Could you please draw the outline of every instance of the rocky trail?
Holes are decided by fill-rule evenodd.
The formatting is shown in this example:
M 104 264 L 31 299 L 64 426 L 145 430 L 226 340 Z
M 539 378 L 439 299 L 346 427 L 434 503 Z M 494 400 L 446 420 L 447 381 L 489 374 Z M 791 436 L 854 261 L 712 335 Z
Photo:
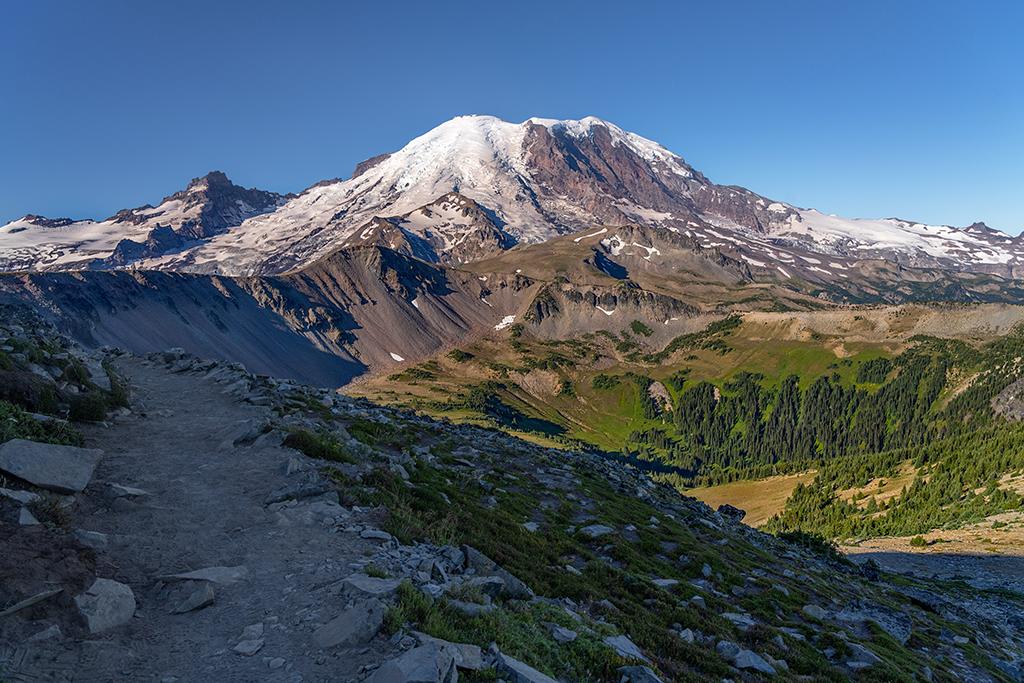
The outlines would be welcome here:
M 36 644 L 11 657 L 19 668 L 4 671 L 7 680 L 66 679 L 82 680 L 235 681 L 268 680 L 355 680 L 362 666 L 383 656 L 370 645 L 321 651 L 313 642 L 314 627 L 341 612 L 345 602 L 336 595 L 339 582 L 367 561 L 382 541 L 362 539 L 356 516 L 337 505 L 337 493 L 308 501 L 302 511 L 273 509 L 266 501 L 309 474 L 302 457 L 267 438 L 238 446 L 233 443 L 267 418 L 267 409 L 240 402 L 213 380 L 171 373 L 139 359 L 123 358 L 116 367 L 131 380 L 134 411 L 108 424 L 85 429 L 86 446 L 105 451 L 90 485 L 78 500 L 73 522 L 89 533 L 79 535 L 96 547 L 96 575 L 129 585 L 138 605 L 125 627 L 100 634 Z M 206 569 L 212 581 L 164 580 L 160 577 Z M 178 614 L 188 599 L 198 605 L 212 597 L 212 605 Z M 335 524 L 343 518 L 352 525 L 349 532 Z

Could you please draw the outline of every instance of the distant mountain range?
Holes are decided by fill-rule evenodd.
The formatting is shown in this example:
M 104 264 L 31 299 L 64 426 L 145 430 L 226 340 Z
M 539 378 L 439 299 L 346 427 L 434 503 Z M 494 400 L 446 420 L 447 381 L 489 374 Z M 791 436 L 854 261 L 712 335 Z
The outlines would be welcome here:
M 423 358 L 464 339 L 525 322 L 538 334 L 555 338 L 604 329 L 617 331 L 634 319 L 657 323 L 653 341 L 695 329 L 698 320 L 749 310 L 806 310 L 857 303 L 1024 301 L 1022 241 L 978 223 L 961 229 L 897 219 L 845 219 L 775 201 L 739 187 L 716 185 L 665 147 L 597 118 L 561 121 L 534 118 L 515 125 L 489 116 L 464 116 L 446 122 L 395 151 L 361 162 L 350 179 L 323 181 L 293 196 L 236 186 L 220 171 L 198 178 L 156 205 L 123 210 L 102 221 L 26 216 L 0 228 L 0 270 L 15 273 L 0 277 L 0 294 L 47 309 L 84 339 L 143 350 L 170 343 L 233 357 L 261 369 L 336 383 L 363 372 Z M 288 346 L 319 360 L 283 369 L 272 348 L 258 348 L 273 329 L 288 335 Z M 320 367 L 325 353 L 330 367 L 322 376 L 300 368 Z M 264 336 L 239 346 L 238 331 Z
M 517 125 L 484 115 L 454 118 L 412 141 L 397 152 L 380 155 L 358 165 L 351 179 L 323 181 L 293 196 L 236 187 L 222 173 L 212 172 L 155 205 L 124 210 L 103 221 L 42 218 L 30 215 L 0 227 L 0 266 L 4 269 L 109 269 L 127 267 L 236 275 L 279 273 L 299 268 L 339 248 L 372 242 L 399 249 L 431 261 L 462 264 L 523 243 L 532 244 L 588 228 L 632 224 L 661 228 L 693 239 L 695 243 L 787 278 L 800 276 L 838 278 L 857 261 L 879 259 L 909 267 L 933 267 L 1013 276 L 1024 258 L 1024 243 L 979 223 L 961 229 L 897 219 L 847 220 L 765 198 L 741 187 L 716 185 L 675 154 L 656 143 L 597 118 L 561 121 L 534 118 Z

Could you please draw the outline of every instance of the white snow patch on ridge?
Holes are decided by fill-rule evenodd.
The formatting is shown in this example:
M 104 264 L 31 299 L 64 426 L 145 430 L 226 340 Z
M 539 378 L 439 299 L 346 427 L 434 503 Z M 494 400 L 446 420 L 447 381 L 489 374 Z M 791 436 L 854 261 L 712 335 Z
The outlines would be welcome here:
M 494 329 L 498 331 L 502 330 L 512 325 L 515 321 L 516 315 L 506 315 L 499 323 L 495 325 Z

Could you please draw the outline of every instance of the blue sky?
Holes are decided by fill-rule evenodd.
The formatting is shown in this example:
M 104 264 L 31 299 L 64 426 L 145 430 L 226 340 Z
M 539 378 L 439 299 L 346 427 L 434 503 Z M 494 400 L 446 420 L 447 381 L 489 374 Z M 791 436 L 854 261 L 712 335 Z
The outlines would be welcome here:
M 742 185 L 767 196 L 849 217 L 900 217 L 962 226 L 978 219 L 1016 234 L 1024 225 L 1024 2 L 664 2 L 382 2 L 372 3 L 258 2 L 62 2 L 41 0 L 5 4 L 0 45 L 0 222 L 31 212 L 53 216 L 104 217 L 121 208 L 155 201 L 209 170 L 220 169 L 241 185 L 295 192 L 323 178 L 348 176 L 357 161 L 401 146 L 410 138 L 457 114 L 488 113 L 516 122 L 531 116 L 570 118 L 595 115 L 664 144 L 716 181 Z

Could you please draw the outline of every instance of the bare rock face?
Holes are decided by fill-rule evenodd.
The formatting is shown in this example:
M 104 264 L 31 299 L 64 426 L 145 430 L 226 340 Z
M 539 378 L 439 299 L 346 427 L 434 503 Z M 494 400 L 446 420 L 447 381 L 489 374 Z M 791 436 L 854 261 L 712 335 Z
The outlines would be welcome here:
M 135 209 L 126 209 L 116 213 L 111 221 L 138 224 L 149 222 L 172 227 L 175 233 L 186 239 L 205 239 L 237 225 L 247 218 L 273 209 L 280 205 L 285 197 L 276 193 L 255 189 L 248 189 L 233 184 L 223 172 L 213 171 L 206 175 L 193 179 L 186 188 L 167 197 L 156 207 L 147 206 Z M 174 224 L 168 220 L 170 211 L 168 207 L 173 205 L 175 211 L 184 216 L 184 220 Z
M 99 460 L 104 453 L 100 450 L 35 442 L 22 439 L 13 439 L 0 446 L 0 471 L 19 478 L 46 489 L 62 493 L 76 493 L 82 491 L 88 484 Z
M 134 594 L 129 586 L 113 580 L 98 578 L 86 592 L 76 597 L 75 602 L 80 614 L 85 620 L 90 632 L 96 634 L 128 623 L 134 615 L 136 607 Z
M 516 244 L 516 239 L 504 229 L 504 223 L 494 212 L 487 209 L 474 200 L 457 192 L 448 192 L 430 203 L 402 215 L 387 218 L 375 217 L 343 242 L 343 247 L 377 245 L 428 261 L 444 263 L 465 263 L 482 259 L 510 248 Z

